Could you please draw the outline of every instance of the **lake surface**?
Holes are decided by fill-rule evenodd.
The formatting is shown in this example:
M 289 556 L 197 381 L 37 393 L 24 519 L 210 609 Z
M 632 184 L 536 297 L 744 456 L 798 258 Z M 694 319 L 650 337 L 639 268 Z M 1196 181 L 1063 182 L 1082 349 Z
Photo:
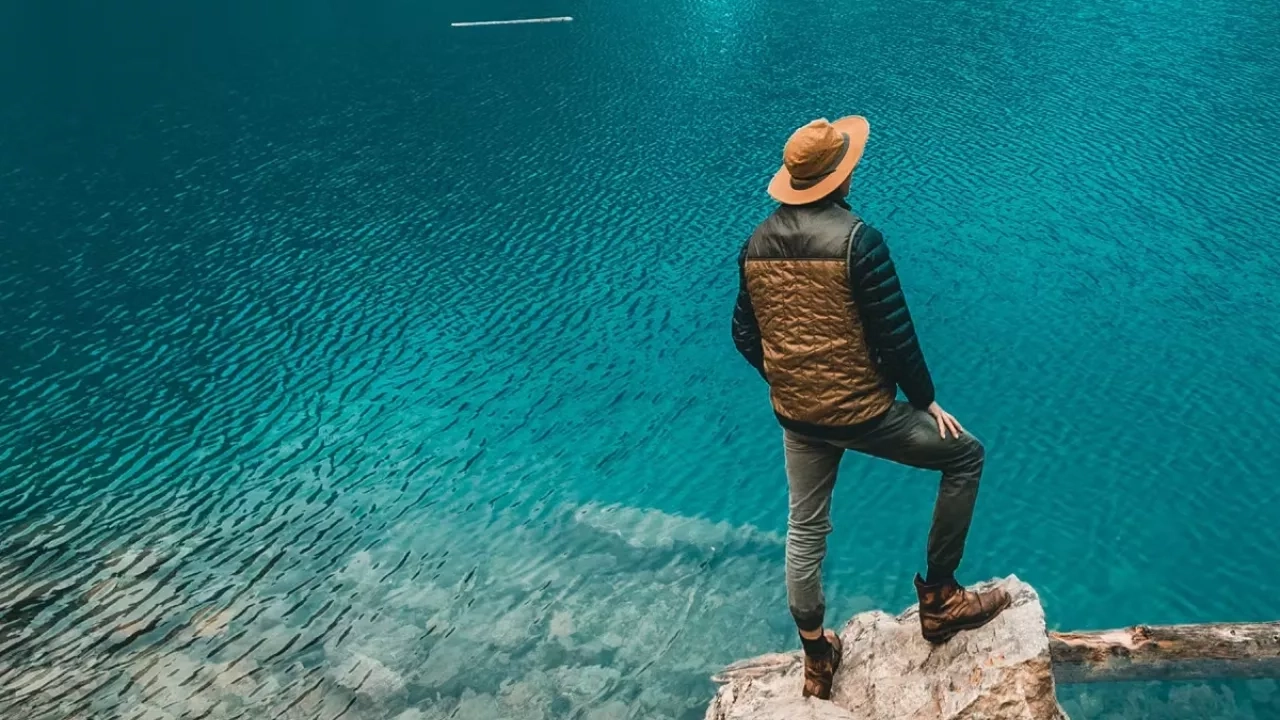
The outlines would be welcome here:
M 0 716 L 26 718 L 526 718 L 701 718 L 715 669 L 739 657 L 796 646 L 782 582 L 785 491 L 780 438 L 762 385 L 728 337 L 738 247 L 771 206 L 764 189 L 790 130 L 814 117 L 865 113 L 874 127 L 851 202 L 891 243 L 944 404 L 988 445 L 988 470 L 962 575 L 970 581 L 1014 572 L 1040 589 L 1052 626 L 1073 629 L 1152 623 L 1280 619 L 1280 233 L 1280 6 L 1270 0 L 1113 2 L 862 0 L 815 4 L 772 1 L 293 2 L 0 3 Z M 827 574 L 830 619 L 911 603 L 936 482 L 929 474 L 850 456 L 837 489 Z M 1076 718 L 1280 718 L 1280 687 L 1256 681 L 1062 689 L 1063 703 Z M 571 14 L 570 24 L 450 29 L 451 21 Z

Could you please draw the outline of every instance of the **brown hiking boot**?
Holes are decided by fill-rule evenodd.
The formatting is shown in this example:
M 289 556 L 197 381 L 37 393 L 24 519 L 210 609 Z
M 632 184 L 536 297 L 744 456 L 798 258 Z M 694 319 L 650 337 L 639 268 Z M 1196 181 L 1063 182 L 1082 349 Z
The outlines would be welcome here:
M 831 647 L 826 658 L 812 659 L 808 654 L 804 654 L 804 681 L 802 693 L 803 697 L 816 697 L 823 700 L 829 700 L 835 673 L 841 664 L 842 656 L 842 641 L 833 631 L 829 630 L 825 633 Z
M 923 638 L 931 643 L 938 644 L 945 643 L 960 631 L 976 629 L 990 622 L 1011 604 L 1011 599 L 1007 591 L 999 587 L 983 592 L 970 591 L 952 581 L 928 586 L 918 574 L 914 580 L 919 600 L 919 614 Z

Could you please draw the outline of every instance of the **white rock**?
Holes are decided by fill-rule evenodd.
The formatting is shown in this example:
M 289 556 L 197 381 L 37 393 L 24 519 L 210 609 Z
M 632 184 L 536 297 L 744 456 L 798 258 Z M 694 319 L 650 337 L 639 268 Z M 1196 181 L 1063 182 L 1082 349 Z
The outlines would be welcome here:
M 550 637 L 555 638 L 562 639 L 570 637 L 573 633 L 575 628 L 573 618 L 571 614 L 563 611 L 556 611 L 552 616 L 549 626 L 549 631 Z
M 553 686 L 549 678 L 542 671 L 535 671 L 518 680 L 507 680 L 502 683 L 499 692 L 499 701 L 513 716 L 526 720 L 542 720 L 550 716 L 553 697 Z
M 591 704 L 604 694 L 621 679 L 621 673 L 617 669 L 598 666 L 565 667 L 556 669 L 551 675 L 559 692 L 580 703 Z
M 669 514 L 655 509 L 588 503 L 574 509 L 572 517 L 577 522 L 603 533 L 619 537 L 633 547 L 648 549 L 670 549 L 678 543 L 713 548 L 734 542 L 751 542 L 769 545 L 783 545 L 784 539 L 776 533 L 763 531 L 751 525 L 734 526 L 724 522 L 716 523 L 700 518 Z
M 419 666 L 412 674 L 414 681 L 429 688 L 442 687 L 449 683 L 460 673 L 462 668 L 471 666 L 474 662 L 473 653 L 474 649 L 464 641 L 449 637 L 436 643 Z
M 488 694 L 478 694 L 468 689 L 463 692 L 461 699 L 451 716 L 457 720 L 513 720 L 517 716 L 504 714 L 495 698 Z
M 340 685 L 378 702 L 383 702 L 397 697 L 405 693 L 405 684 L 402 678 L 379 661 L 362 653 L 353 653 L 349 659 L 340 665 L 334 674 L 334 680 Z
M 175 720 L 175 715 L 152 705 L 148 704 L 141 704 L 131 706 L 121 709 L 117 707 L 116 712 L 122 713 L 123 720 Z
M 586 714 L 585 720 L 627 720 L 631 713 L 630 707 L 626 704 L 617 700 L 613 700 L 589 709 Z
M 514 648 L 528 640 L 538 622 L 538 613 L 533 607 L 526 605 L 520 605 L 501 615 L 488 629 L 488 640 L 495 645 L 506 650 Z
M 371 585 L 375 584 L 377 571 L 374 566 L 375 562 L 372 555 L 369 551 L 363 550 L 353 554 L 341 570 L 335 574 L 335 578 L 351 582 L 357 586 Z
M 842 665 L 835 678 L 832 702 L 801 699 L 802 665 L 800 654 L 770 655 L 733 665 L 715 679 L 723 684 L 707 711 L 706 720 L 1036 720 L 1067 720 L 1056 699 L 1043 611 L 1035 590 L 1012 576 L 1002 581 L 1015 600 L 1012 607 L 983 629 L 962 633 L 944 645 L 932 646 L 920 637 L 918 614 L 915 606 L 896 618 L 877 611 L 856 615 L 840 633 L 845 647 Z
M 375 620 L 359 619 L 353 623 L 352 631 L 345 636 L 341 645 L 337 641 L 339 636 L 331 637 L 326 640 L 324 646 L 327 655 L 331 657 L 342 657 L 349 653 L 358 653 L 374 658 L 395 672 L 404 673 L 418 667 L 424 654 L 422 638 L 424 630 L 418 626 L 399 621 L 393 616 Z

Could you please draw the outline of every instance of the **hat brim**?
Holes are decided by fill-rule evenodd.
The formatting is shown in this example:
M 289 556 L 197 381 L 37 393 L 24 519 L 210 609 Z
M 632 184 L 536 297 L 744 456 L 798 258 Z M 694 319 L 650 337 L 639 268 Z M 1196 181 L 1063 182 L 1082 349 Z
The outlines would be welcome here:
M 869 134 L 869 123 L 864 116 L 848 116 L 832 122 L 832 126 L 849 137 L 849 146 L 843 158 L 834 171 L 813 186 L 802 189 L 792 188 L 792 177 L 784 164 L 775 175 L 768 188 L 769 195 L 782 204 L 801 205 L 821 200 L 836 190 L 852 173 L 862 156 Z

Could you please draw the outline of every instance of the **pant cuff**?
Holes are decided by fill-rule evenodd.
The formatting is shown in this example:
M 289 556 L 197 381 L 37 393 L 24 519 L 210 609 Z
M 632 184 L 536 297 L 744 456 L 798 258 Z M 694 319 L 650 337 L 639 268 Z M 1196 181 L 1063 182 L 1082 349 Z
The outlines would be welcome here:
M 825 614 L 825 606 L 821 605 L 816 608 L 808 610 L 800 610 L 794 607 L 789 608 L 799 630 L 809 632 L 815 631 L 822 628 Z

